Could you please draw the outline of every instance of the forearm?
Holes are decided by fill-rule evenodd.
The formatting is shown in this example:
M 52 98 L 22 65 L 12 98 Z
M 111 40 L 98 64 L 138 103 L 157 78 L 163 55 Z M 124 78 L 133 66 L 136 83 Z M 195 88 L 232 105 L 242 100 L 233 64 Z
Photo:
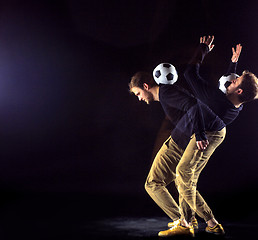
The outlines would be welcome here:
M 207 140 L 207 138 L 205 132 L 205 124 L 202 110 L 200 106 L 199 101 L 197 101 L 197 102 L 193 108 L 193 115 L 195 124 L 194 131 L 196 138 L 197 141 Z
M 207 98 L 209 98 L 209 91 L 211 83 L 205 79 L 201 77 L 199 73 L 200 65 L 201 64 L 194 64 L 196 65 L 190 64 L 192 65 L 188 65 L 184 73 L 184 75 L 185 79 L 189 86 L 192 92 L 196 98 L 200 99 L 204 102 L 206 102 Z
M 234 62 L 230 61 L 230 63 L 228 67 L 228 69 L 225 75 L 229 75 L 231 73 L 236 73 L 237 66 L 237 62 Z
M 208 54 L 209 50 L 208 46 L 206 44 L 202 43 L 200 43 L 193 56 L 189 63 L 190 64 L 202 64 L 203 61 L 206 55 Z

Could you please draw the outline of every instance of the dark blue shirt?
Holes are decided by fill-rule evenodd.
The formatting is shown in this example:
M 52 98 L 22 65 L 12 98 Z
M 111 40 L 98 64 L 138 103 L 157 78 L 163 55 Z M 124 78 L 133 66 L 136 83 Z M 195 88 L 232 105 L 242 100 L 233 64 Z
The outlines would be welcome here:
M 209 107 L 204 104 L 193 96 L 188 92 L 174 85 L 160 85 L 159 92 L 159 100 L 163 108 L 165 113 L 170 120 L 174 128 L 171 133 L 172 138 L 177 144 L 177 145 L 183 149 L 185 149 L 189 142 L 191 135 L 195 133 L 197 141 L 206 140 L 205 131 L 218 131 L 222 129 L 225 125 L 221 119 L 215 115 Z
M 212 109 L 214 113 L 218 115 L 221 120 L 227 125 L 234 121 L 243 107 L 236 108 L 228 99 L 224 93 L 219 89 L 217 85 L 213 84 L 213 83 L 202 78 L 199 73 L 199 69 L 202 62 L 205 56 L 209 51 L 207 44 L 200 44 L 184 74 L 185 78 L 189 85 L 194 95 L 204 103 L 208 105 Z M 229 65 L 228 73 L 235 73 L 237 64 L 231 62 L 230 67 Z

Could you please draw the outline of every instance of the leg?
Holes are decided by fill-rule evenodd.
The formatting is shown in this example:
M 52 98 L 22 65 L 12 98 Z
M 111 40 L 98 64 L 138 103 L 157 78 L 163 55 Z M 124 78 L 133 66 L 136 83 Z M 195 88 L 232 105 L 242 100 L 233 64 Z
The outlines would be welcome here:
M 226 131 L 225 128 L 220 131 L 216 132 L 208 132 L 207 136 L 210 143 L 205 151 L 202 152 L 197 149 L 196 144 L 196 140 L 194 136 L 193 136 L 188 145 L 177 167 L 176 172 L 176 181 L 179 192 L 183 198 L 198 215 L 203 218 L 207 221 L 214 218 L 211 210 L 206 203 L 199 193 L 196 189 L 197 182 L 200 174 L 203 169 L 207 163 L 210 157 L 214 151 L 221 143 L 224 139 Z M 184 214 L 182 211 L 182 217 Z
M 192 219 L 195 218 L 195 211 L 191 209 L 191 208 L 188 204 L 183 198 L 180 194 L 179 197 L 180 211 L 182 212 L 182 216 L 184 217 L 187 222 L 191 222 Z
M 162 146 L 164 142 L 168 139 L 171 134 L 173 127 L 170 120 L 166 117 L 165 117 L 157 134 L 157 135 L 154 146 L 152 154 L 152 161 L 154 160 L 158 152 Z
M 180 218 L 179 208 L 178 205 L 172 197 L 168 190 L 167 190 L 166 186 L 174 180 L 176 175 L 175 176 L 176 167 L 183 153 L 183 150 L 179 148 L 175 142 L 174 142 L 171 137 L 165 142 L 156 156 L 153 163 L 149 173 L 145 184 L 145 188 L 148 193 L 161 209 L 174 221 Z
M 154 160 L 160 148 L 161 148 L 163 144 L 169 137 L 173 128 L 173 126 L 168 118 L 166 117 L 163 121 L 156 138 L 152 155 L 152 160 Z M 184 212 L 184 216 L 187 216 L 187 219 L 191 219 L 194 218 L 195 214 L 195 213 L 183 199 L 182 205 L 182 209 Z M 170 223 L 168 224 L 172 224 L 174 223 Z

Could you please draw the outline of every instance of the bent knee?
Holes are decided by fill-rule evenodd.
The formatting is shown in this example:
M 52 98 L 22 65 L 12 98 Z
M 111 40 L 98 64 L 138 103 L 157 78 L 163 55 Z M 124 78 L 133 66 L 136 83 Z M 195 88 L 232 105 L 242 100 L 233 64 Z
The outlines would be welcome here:
M 176 181 L 180 176 L 181 178 L 184 172 L 184 168 L 180 166 L 179 165 L 176 169 Z
M 147 180 L 145 183 L 144 187 L 147 193 L 148 192 L 149 193 L 150 192 L 152 187 L 151 188 L 151 183 Z
M 164 182 L 148 181 L 148 179 L 145 183 L 144 188 L 145 186 L 145 189 L 149 194 L 160 190 L 165 187 L 166 187 L 166 184 Z

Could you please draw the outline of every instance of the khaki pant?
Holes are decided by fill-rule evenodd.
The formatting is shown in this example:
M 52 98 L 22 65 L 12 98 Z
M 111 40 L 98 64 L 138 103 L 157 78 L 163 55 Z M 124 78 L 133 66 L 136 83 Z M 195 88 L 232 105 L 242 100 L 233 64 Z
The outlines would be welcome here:
M 196 146 L 196 140 L 194 134 L 192 137 L 185 151 L 178 147 L 171 137 L 165 142 L 157 154 L 152 165 L 145 184 L 145 188 L 148 193 L 161 209 L 174 221 L 184 216 L 189 222 L 191 209 L 206 221 L 207 221 L 214 217 L 211 210 L 200 194 L 196 189 L 197 182 L 200 174 L 214 151 L 221 143 L 225 139 L 226 130 L 225 128 L 220 131 L 212 132 L 207 132 L 206 135 L 209 141 L 209 144 L 205 151 L 199 151 Z M 167 189 L 167 185 L 174 181 L 179 191 L 179 202 L 180 208 Z

